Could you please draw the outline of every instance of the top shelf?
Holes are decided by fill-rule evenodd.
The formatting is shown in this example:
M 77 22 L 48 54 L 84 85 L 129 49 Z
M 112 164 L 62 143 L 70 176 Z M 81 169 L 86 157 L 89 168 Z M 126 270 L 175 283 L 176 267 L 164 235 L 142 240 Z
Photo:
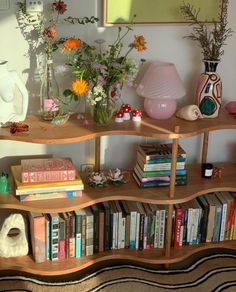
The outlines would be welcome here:
M 122 123 L 115 123 L 114 120 L 107 126 L 96 125 L 90 118 L 88 119 L 89 123 L 87 126 L 83 125 L 83 120 L 78 120 L 74 114 L 64 126 L 56 126 L 48 122 L 41 120 L 40 116 L 28 116 L 24 122 L 29 125 L 29 132 L 25 133 L 19 133 L 11 134 L 8 128 L 0 128 L 0 140 L 9 140 L 43 144 L 62 144 L 85 141 L 101 136 L 116 135 L 128 135 L 143 136 L 157 138 L 167 138 L 171 139 L 176 138 L 184 138 L 198 135 L 204 132 L 223 129 L 236 129 L 236 118 L 230 115 L 223 109 L 222 109 L 218 118 L 210 119 L 201 119 L 197 121 L 187 121 L 174 117 L 167 120 L 155 120 L 144 115 L 141 122 L 126 121 Z M 175 127 L 179 125 L 179 134 L 175 133 Z

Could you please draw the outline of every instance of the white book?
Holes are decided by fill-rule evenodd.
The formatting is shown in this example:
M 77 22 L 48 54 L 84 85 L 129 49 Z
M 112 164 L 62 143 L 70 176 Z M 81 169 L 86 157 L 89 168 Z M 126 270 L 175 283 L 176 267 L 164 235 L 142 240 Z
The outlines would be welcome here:
M 126 218 L 124 217 L 122 217 L 122 230 L 121 235 L 122 233 L 121 242 L 121 248 L 125 248 L 125 232 L 126 222 Z
M 159 240 L 160 224 L 160 210 L 156 210 L 156 215 L 155 220 L 156 218 L 155 226 L 154 241 L 154 248 L 157 248 L 159 244 Z
M 120 205 L 118 201 L 114 201 L 116 208 L 118 216 L 117 227 L 117 249 L 121 249 L 122 243 L 122 211 Z
M 224 241 L 225 233 L 226 218 L 227 214 L 227 202 L 223 196 L 222 196 L 221 192 L 217 192 L 215 193 L 220 202 L 221 202 L 222 206 L 222 216 L 221 220 L 220 235 L 220 239 L 218 240 L 223 241 Z
M 136 202 L 130 201 L 126 201 L 127 207 L 128 207 L 128 211 L 130 214 L 130 235 L 129 248 L 131 249 L 135 249 L 136 243 L 136 229 L 137 213 L 137 209 Z
M 137 212 L 136 223 L 136 240 L 135 247 L 138 251 L 139 247 L 139 238 L 140 224 L 140 214 L 141 213 Z

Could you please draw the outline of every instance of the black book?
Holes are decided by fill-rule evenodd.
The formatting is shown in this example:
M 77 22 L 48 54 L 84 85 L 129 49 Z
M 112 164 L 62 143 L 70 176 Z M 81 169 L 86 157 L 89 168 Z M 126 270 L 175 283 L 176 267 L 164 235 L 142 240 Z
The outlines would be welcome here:
M 97 205 L 95 204 L 96 205 L 92 205 L 91 208 L 92 211 L 94 216 L 94 223 L 93 221 L 94 226 L 94 230 L 93 245 L 93 251 L 94 253 L 98 253 L 99 251 L 99 210 Z
M 103 202 L 104 209 L 105 215 L 105 221 L 104 238 L 104 250 L 108 250 L 110 249 L 110 245 L 111 231 L 111 218 L 110 207 L 109 202 Z
M 203 196 L 201 196 L 197 198 L 197 200 L 199 203 L 202 209 L 202 214 L 200 224 L 200 242 L 206 242 L 207 230 L 208 217 L 209 211 L 209 206 L 207 202 L 205 197 Z

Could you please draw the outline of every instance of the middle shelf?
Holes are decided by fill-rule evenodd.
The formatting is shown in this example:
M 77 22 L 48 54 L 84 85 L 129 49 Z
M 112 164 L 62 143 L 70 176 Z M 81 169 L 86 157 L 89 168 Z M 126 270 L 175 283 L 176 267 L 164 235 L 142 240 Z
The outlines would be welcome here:
M 52 213 L 53 212 L 65 212 L 83 208 L 101 202 L 113 200 L 131 200 L 154 204 L 173 204 L 185 202 L 204 194 L 217 191 L 236 191 L 236 180 L 232 175 L 236 170 L 236 163 L 232 164 L 217 164 L 216 166 L 222 169 L 222 177 L 207 179 L 201 177 L 201 165 L 187 165 L 188 177 L 187 185 L 175 187 L 174 199 L 169 198 L 169 187 L 145 188 L 140 188 L 132 177 L 132 173 L 130 173 L 130 179 L 128 183 L 120 186 L 109 186 L 97 188 L 92 188 L 86 184 L 86 178 L 82 172 L 81 176 L 84 182 L 85 187 L 81 198 L 61 199 L 56 199 L 26 202 L 20 202 L 18 198 L 14 194 L 14 186 L 11 178 L 9 178 L 10 182 L 11 190 L 9 194 L 0 196 L 0 208 L 12 209 L 36 212 Z

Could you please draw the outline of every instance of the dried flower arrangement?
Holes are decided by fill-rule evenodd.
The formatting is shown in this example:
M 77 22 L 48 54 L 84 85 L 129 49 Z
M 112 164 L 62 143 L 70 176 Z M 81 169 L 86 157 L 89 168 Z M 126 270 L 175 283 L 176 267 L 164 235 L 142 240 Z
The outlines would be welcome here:
M 220 61 L 221 56 L 224 54 L 224 50 L 222 48 L 226 43 L 226 39 L 231 36 L 233 33 L 232 29 L 227 27 L 228 23 L 227 19 L 228 13 L 228 8 L 229 0 L 222 0 L 220 4 L 219 14 L 218 21 L 212 19 L 212 23 L 204 22 L 200 21 L 198 16 L 200 9 L 197 10 L 194 6 L 187 3 L 183 3 L 180 7 L 181 12 L 185 19 L 188 20 L 193 27 L 193 32 L 189 35 L 184 37 L 198 42 L 199 46 L 201 47 L 204 60 L 213 61 Z

